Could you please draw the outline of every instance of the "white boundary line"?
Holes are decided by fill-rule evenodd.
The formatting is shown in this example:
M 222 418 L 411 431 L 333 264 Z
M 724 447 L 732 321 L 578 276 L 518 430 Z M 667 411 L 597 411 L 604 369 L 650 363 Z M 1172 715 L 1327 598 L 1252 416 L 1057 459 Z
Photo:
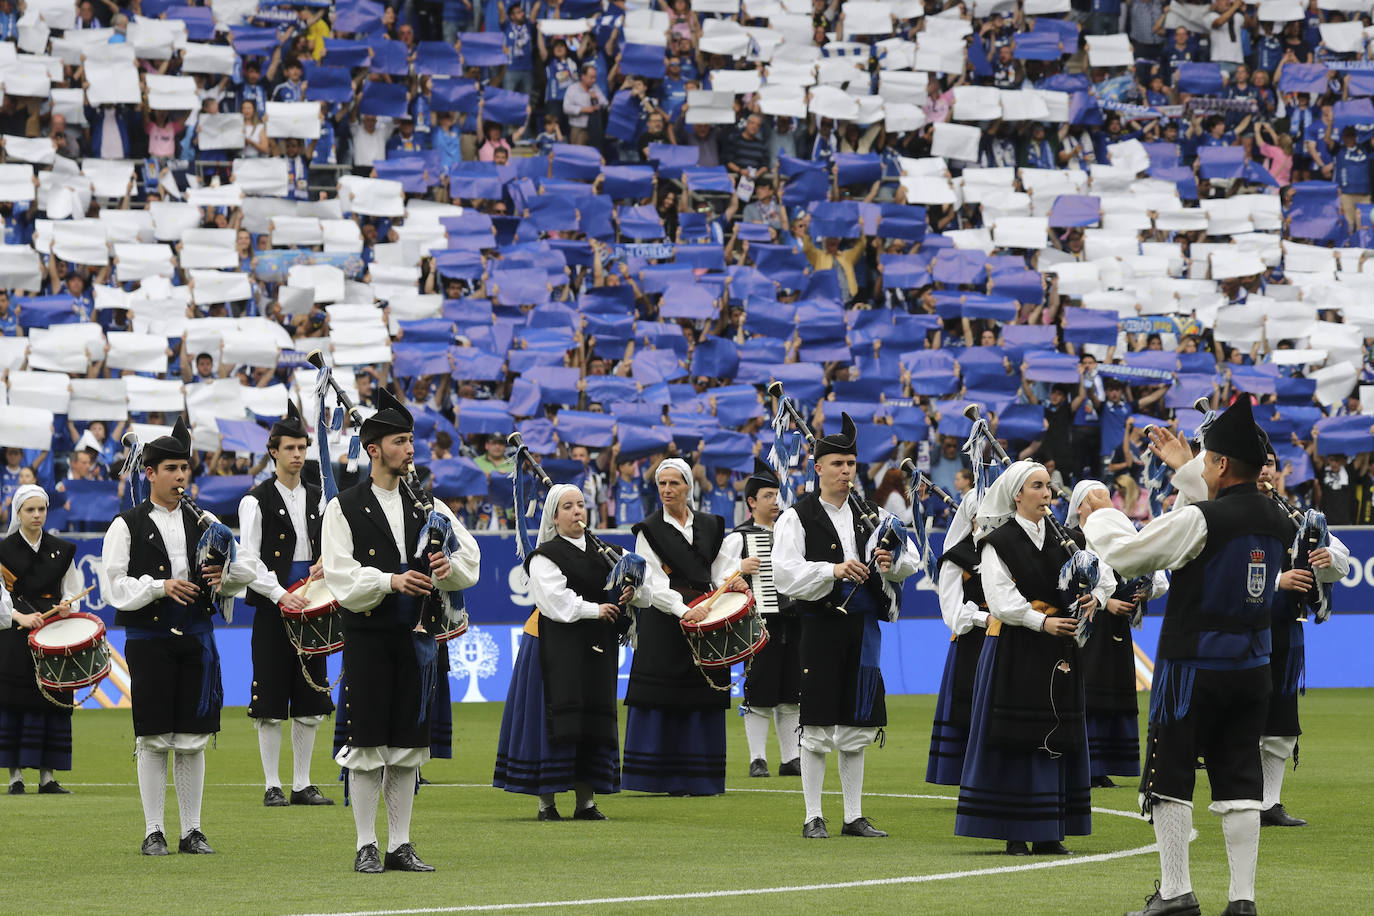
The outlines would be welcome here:
M 1085 856 L 952 872 L 813 884 L 648 895 L 438 907 L 311 913 L 297 916 L 420 916 L 426 914 L 485 912 L 698 900 L 837 890 L 856 888 L 922 884 L 945 880 L 1016 873 L 1097 863 L 1148 854 L 1157 851 L 1154 843 L 1131 849 Z M 951 801 L 958 801 L 956 796 L 911 793 L 866 793 L 866 797 Z M 1145 817 L 1138 812 L 1092 806 L 1092 812 L 1144 821 Z M 798 789 L 730 788 L 726 792 L 746 792 L 764 794 L 799 794 Z M 484 784 L 446 784 L 450 788 L 491 788 Z M 838 791 L 828 791 L 826 795 L 839 795 Z M 1196 839 L 1195 830 L 1190 839 Z

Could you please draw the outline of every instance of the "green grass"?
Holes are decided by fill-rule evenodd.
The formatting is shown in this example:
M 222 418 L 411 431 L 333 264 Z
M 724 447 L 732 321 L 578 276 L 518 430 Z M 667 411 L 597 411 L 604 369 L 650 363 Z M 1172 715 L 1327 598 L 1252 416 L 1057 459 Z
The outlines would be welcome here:
M 300 913 L 503 904 L 818 884 L 955 872 L 1026 863 L 997 855 L 999 843 L 953 837 L 954 791 L 923 783 L 933 697 L 890 697 L 887 745 L 868 753 L 865 814 L 893 835 L 885 840 L 805 841 L 799 836 L 803 812 L 798 778 L 749 779 L 742 724 L 731 714 L 728 793 L 718 798 L 673 799 L 622 794 L 602 799 L 608 823 L 537 823 L 532 799 L 488 788 L 502 706 L 494 703 L 455 706 L 455 760 L 431 762 L 424 774 L 439 785 L 421 789 L 411 835 L 436 874 L 353 875 L 354 827 L 328 756 L 326 726 L 317 745 L 313 774 L 338 807 L 263 809 L 256 737 L 241 709 L 227 710 L 217 748 L 209 752 L 203 827 L 218 855 L 148 859 L 139 855 L 142 827 L 128 710 L 81 711 L 75 721 L 76 769 L 63 779 L 76 793 L 65 798 L 33 794 L 20 797 L 0 797 L 0 820 L 8 864 L 0 891 L 0 913 Z M 1374 690 L 1321 690 L 1304 699 L 1301 768 L 1288 775 L 1283 798 L 1291 811 L 1312 821 L 1306 830 L 1267 828 L 1262 835 L 1257 894 L 1261 913 L 1368 913 L 1371 909 L 1371 798 L 1374 794 L 1368 726 Z M 1044 870 L 838 890 L 587 906 L 578 912 L 765 913 L 1118 913 L 1139 907 L 1157 876 L 1157 857 L 1149 854 Z M 1200 804 L 1194 821 L 1201 835 L 1192 846 L 1192 876 L 1205 913 L 1217 913 L 1226 905 L 1227 869 L 1219 821 Z M 1067 841 L 1081 855 L 1142 848 L 1154 841 L 1149 825 L 1127 817 L 1095 813 L 1093 835 Z M 1135 808 L 1134 788 L 1094 791 L 1095 806 L 1129 812 Z M 841 819 L 838 778 L 831 762 L 825 804 L 835 834 Z M 175 844 L 176 803 L 168 788 L 168 832 Z M 883 797 L 878 793 L 952 796 L 942 800 Z M 284 742 L 282 774 L 290 777 L 289 739 Z M 1199 774 L 1199 799 L 1206 799 L 1204 774 Z

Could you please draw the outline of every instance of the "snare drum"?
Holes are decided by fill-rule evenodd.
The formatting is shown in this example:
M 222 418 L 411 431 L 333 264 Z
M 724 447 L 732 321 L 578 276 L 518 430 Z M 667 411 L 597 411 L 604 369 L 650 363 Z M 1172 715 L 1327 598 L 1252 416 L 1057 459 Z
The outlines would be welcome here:
M 761 616 L 756 610 L 752 592 L 731 592 L 720 593 L 709 609 L 707 617 L 698 623 L 681 622 L 681 625 L 697 663 L 703 667 L 727 667 L 750 658 L 762 649 L 768 641 L 768 635 Z M 704 596 L 689 606 L 694 607 L 708 596 Z
M 343 647 L 343 635 L 341 607 L 334 597 L 323 579 L 312 580 L 306 579 L 294 584 L 287 592 L 293 594 L 305 591 L 307 606 L 299 610 L 279 606 L 287 636 L 300 655 L 328 655 L 341 651 Z
M 76 612 L 67 617 L 52 618 L 29 634 L 28 640 L 40 685 L 51 690 L 69 690 L 94 685 L 107 676 L 111 669 L 111 655 L 103 622 L 91 613 Z

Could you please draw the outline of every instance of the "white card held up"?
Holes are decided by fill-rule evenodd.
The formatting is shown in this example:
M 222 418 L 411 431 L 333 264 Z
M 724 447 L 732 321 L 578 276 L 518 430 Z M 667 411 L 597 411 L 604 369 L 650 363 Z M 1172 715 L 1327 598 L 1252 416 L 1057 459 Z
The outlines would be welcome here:
M 977 161 L 982 132 L 975 126 L 945 122 L 934 124 L 931 146 L 931 155 L 952 159 L 958 159 L 967 162 Z
M 1125 34 L 1114 34 L 1110 35 L 1087 35 L 1087 42 L 1089 62 L 1092 67 L 1112 68 L 1117 67 L 1129 67 L 1134 64 L 1135 56 L 1131 46 L 1129 36 Z
M 236 55 L 232 47 L 195 42 L 188 42 L 185 47 L 181 70 L 185 73 L 198 73 L 222 76 L 232 75 L 236 60 Z
M 319 139 L 321 127 L 320 117 L 321 103 L 316 101 L 304 102 L 267 102 L 266 107 L 266 132 L 268 137 L 281 138 Z
M 244 136 L 244 120 L 242 115 L 237 113 L 200 115 L 197 122 L 196 141 L 197 148 L 201 150 L 225 150 L 242 149 L 245 143 Z

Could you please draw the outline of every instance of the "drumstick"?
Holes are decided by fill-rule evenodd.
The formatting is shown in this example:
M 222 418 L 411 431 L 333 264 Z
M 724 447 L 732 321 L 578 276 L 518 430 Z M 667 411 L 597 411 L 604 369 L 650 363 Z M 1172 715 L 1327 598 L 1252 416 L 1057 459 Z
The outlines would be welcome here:
M 723 584 L 708 597 L 693 608 L 695 610 L 709 610 L 711 606 L 718 597 L 727 590 L 730 583 L 740 576 L 742 570 L 737 570 L 725 578 Z
M 95 589 L 95 584 L 76 595 L 59 603 L 39 618 L 45 621 L 55 614 L 59 612 L 61 605 L 66 605 L 68 606 L 84 597 Z

